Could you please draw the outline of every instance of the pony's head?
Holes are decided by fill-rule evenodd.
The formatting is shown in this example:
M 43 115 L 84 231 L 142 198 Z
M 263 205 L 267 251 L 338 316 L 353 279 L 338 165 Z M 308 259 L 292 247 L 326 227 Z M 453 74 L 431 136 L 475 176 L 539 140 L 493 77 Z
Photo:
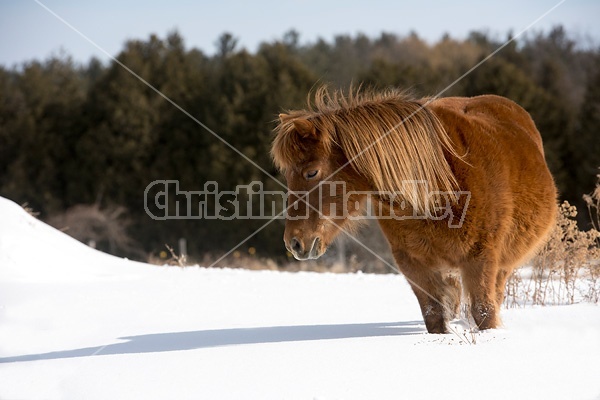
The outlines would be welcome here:
M 347 193 L 367 190 L 366 186 L 349 164 L 344 156 L 332 142 L 332 137 L 326 127 L 303 113 L 280 114 L 279 133 L 275 139 L 272 150 L 272 154 L 276 164 L 287 180 L 288 192 L 288 204 L 284 240 L 287 249 L 299 260 L 319 258 L 335 238 L 341 229 L 348 229 L 349 216 L 358 216 L 363 208 L 365 195 Z
M 430 201 L 440 201 L 430 191 L 453 191 L 456 187 L 456 181 L 443 152 L 456 155 L 439 120 L 420 103 L 409 99 L 401 93 L 391 92 L 380 94 L 353 92 L 346 96 L 341 92 L 329 93 L 325 87 L 316 92 L 314 101 L 308 109 L 281 114 L 271 152 L 276 166 L 284 173 L 288 187 L 288 204 L 284 239 L 287 249 L 298 259 L 319 258 L 340 231 L 349 227 L 349 221 L 354 221 L 366 208 L 367 193 L 373 193 L 377 196 L 395 198 L 406 182 L 426 182 L 430 184 L 396 199 L 418 211 L 434 208 Z

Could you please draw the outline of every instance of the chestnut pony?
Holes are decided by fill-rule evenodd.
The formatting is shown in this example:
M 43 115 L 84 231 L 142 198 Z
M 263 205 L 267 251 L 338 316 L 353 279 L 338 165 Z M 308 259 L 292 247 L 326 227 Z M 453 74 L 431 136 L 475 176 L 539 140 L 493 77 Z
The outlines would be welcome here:
M 271 152 L 276 166 L 285 174 L 289 192 L 284 239 L 287 249 L 298 259 L 319 258 L 341 230 L 351 229 L 361 215 L 376 217 L 389 244 L 398 268 L 406 277 L 417 297 L 428 333 L 448 333 L 448 322 L 457 316 L 462 296 L 468 301 L 472 316 L 479 329 L 495 328 L 500 324 L 499 310 L 503 300 L 506 280 L 512 270 L 528 259 L 542 243 L 554 224 L 557 212 L 556 187 L 545 160 L 541 137 L 529 114 L 515 103 L 503 97 L 487 95 L 470 98 L 413 99 L 393 89 L 379 94 L 371 91 L 352 90 L 347 94 L 321 87 L 306 109 L 281 114 Z

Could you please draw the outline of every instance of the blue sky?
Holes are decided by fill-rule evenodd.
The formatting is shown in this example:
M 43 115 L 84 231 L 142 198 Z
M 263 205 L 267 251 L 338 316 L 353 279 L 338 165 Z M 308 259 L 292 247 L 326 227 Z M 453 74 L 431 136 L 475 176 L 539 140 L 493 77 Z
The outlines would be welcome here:
M 354 34 L 361 32 L 373 37 L 377 36 L 383 31 L 404 35 L 413 30 L 430 42 L 438 40 L 445 32 L 456 38 L 464 38 L 471 30 L 485 30 L 503 39 L 508 31 L 519 32 L 556 4 L 559 0 L 445 1 L 436 0 L 420 1 L 377 0 L 363 1 L 272 0 L 260 1 L 213 0 L 209 1 L 174 0 L 160 2 L 152 0 L 141 1 L 109 0 L 99 1 L 39 0 L 94 41 L 112 55 L 117 55 L 127 39 L 146 39 L 151 32 L 163 36 L 175 28 L 185 37 L 187 47 L 196 47 L 209 54 L 215 50 L 214 41 L 224 32 L 229 32 L 240 39 L 240 45 L 254 51 L 258 43 L 281 38 L 285 32 L 293 28 L 300 32 L 301 43 L 311 42 L 320 37 L 329 40 L 336 34 Z M 86 62 L 92 55 L 107 61 L 106 56 L 58 20 L 33 0 L 0 0 L 0 64 L 8 67 L 33 59 L 44 59 L 63 50 L 77 61 Z M 600 0 L 568 0 L 535 25 L 534 29 L 547 31 L 553 25 L 562 24 L 572 33 L 581 37 L 589 37 L 596 46 L 600 43 Z

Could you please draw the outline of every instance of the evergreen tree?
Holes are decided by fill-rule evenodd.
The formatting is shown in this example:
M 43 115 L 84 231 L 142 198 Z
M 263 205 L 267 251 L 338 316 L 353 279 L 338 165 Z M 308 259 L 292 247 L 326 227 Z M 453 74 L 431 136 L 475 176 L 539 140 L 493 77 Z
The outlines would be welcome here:
M 373 39 L 363 35 L 339 35 L 331 42 L 320 39 L 311 44 L 300 44 L 300 33 L 290 30 L 281 40 L 262 44 L 254 54 L 238 47 L 238 39 L 226 32 L 218 38 L 214 57 L 186 47 L 183 38 L 176 32 L 127 42 L 118 59 L 178 106 L 172 104 L 116 63 L 104 65 L 95 58 L 81 67 L 65 56 L 25 64 L 18 69 L 9 70 L 0 67 L 0 194 L 21 203 L 27 202 L 45 218 L 63 213 L 82 203 L 92 208 L 126 210 L 129 234 L 149 252 L 163 249 L 165 243 L 174 245 L 180 237 L 187 237 L 190 256 L 227 251 L 265 222 L 248 220 L 154 221 L 144 213 L 143 190 L 152 180 L 177 179 L 182 190 L 202 190 L 206 181 L 216 181 L 222 190 L 234 190 L 237 185 L 260 181 L 267 190 L 281 190 L 279 185 L 212 135 L 217 134 L 272 175 L 277 174 L 268 154 L 278 113 L 304 106 L 311 89 L 325 82 L 347 89 L 351 83 L 377 87 L 399 86 L 421 96 L 436 94 L 501 45 L 486 34 L 474 31 L 466 40 L 455 40 L 448 36 L 430 45 L 413 33 L 403 37 L 387 33 Z M 547 34 L 541 33 L 511 43 L 444 94 L 472 96 L 491 93 L 510 97 L 530 112 L 543 137 L 547 159 L 563 198 L 578 205 L 582 194 L 590 192 L 599 163 L 600 79 L 599 49 L 581 49 L 560 26 Z M 279 252 L 282 221 L 276 221 L 245 245 Z

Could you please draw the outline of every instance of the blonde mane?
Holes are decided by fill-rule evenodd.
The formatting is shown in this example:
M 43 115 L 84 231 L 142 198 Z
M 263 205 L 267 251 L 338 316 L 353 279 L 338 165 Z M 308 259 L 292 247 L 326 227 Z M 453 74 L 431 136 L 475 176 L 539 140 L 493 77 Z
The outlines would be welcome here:
M 281 116 L 281 121 L 277 128 L 272 150 L 273 159 L 278 168 L 285 169 L 302 161 L 309 149 L 305 139 L 295 131 L 294 120 L 303 119 L 310 121 L 316 129 L 322 150 L 326 156 L 331 154 L 332 146 L 338 146 L 356 171 L 371 182 L 375 190 L 383 194 L 401 192 L 404 198 L 415 210 L 422 212 L 427 209 L 433 212 L 436 205 L 444 205 L 443 191 L 452 199 L 456 199 L 454 193 L 458 188 L 458 183 L 444 155 L 444 150 L 454 157 L 461 158 L 454 149 L 448 135 L 438 118 L 420 102 L 394 90 L 377 93 L 371 91 L 351 90 L 347 96 L 341 91 L 330 92 L 325 86 L 316 91 L 313 102 L 309 101 L 308 110 L 294 111 Z M 427 182 L 413 186 L 414 190 L 408 193 L 403 192 L 406 182 Z

